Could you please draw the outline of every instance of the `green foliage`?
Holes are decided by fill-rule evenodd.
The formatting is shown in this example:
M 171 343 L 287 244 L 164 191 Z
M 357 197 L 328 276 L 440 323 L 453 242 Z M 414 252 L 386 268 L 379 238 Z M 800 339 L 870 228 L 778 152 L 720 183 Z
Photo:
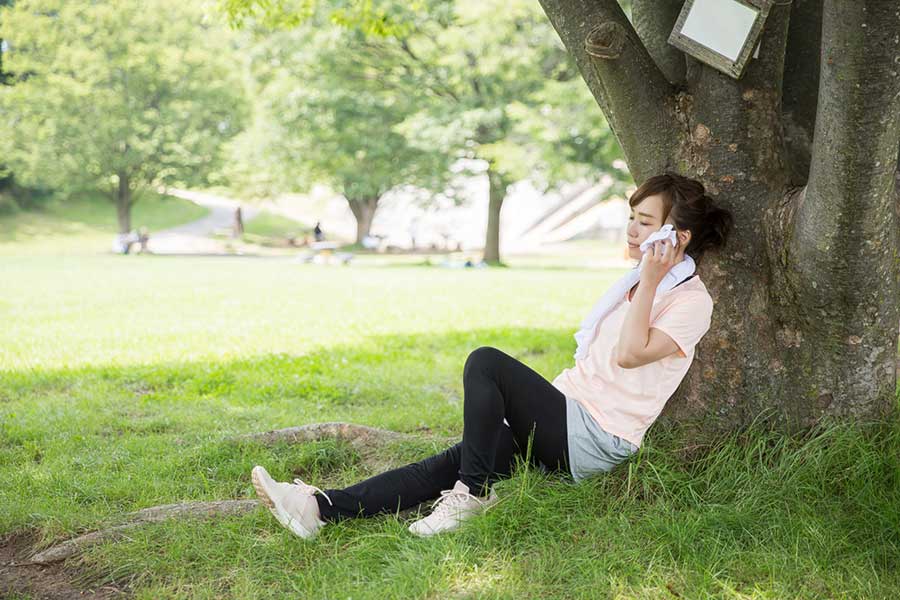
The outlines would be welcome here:
M 98 2 L 47 0 L 22 0 L 0 11 L 0 36 L 10 44 L 3 66 L 16 75 L 15 85 L 0 88 L 0 137 L 6 140 L 4 159 L 24 186 L 37 183 L 68 191 L 103 189 L 114 195 L 122 176 L 134 191 L 164 183 L 189 184 L 203 182 L 205 174 L 218 164 L 221 143 L 241 130 L 246 111 L 241 82 L 234 77 L 234 49 L 227 29 L 217 25 L 193 3 L 171 0 Z
M 393 0 L 265 0 L 218 0 L 218 6 L 227 16 L 232 27 L 244 27 L 249 22 L 269 28 L 291 28 L 299 26 L 318 15 L 328 22 L 375 36 L 407 35 L 425 15 L 439 17 L 446 14 L 446 7 L 451 3 L 444 0 L 411 0 L 406 3 Z
M 483 158 L 508 183 L 527 178 L 544 187 L 583 177 L 597 179 L 606 172 L 624 184 L 629 177 L 611 164 L 622 156 L 607 123 L 538 4 L 530 0 L 463 0 L 406 4 L 387 1 L 309 2 L 304 17 L 290 22 L 277 19 L 281 6 L 266 2 L 231 0 L 224 9 L 232 17 L 253 15 L 268 26 L 289 27 L 312 23 L 321 28 L 332 22 L 355 34 L 356 44 L 347 43 L 333 51 L 352 55 L 366 68 L 366 76 L 381 83 L 383 93 L 419 98 L 418 108 L 394 129 L 408 138 L 409 143 L 429 152 L 439 150 L 455 157 Z
M 450 156 L 436 149 L 413 145 L 397 128 L 419 105 L 417 98 L 384 88 L 383 83 L 366 58 L 367 47 L 358 34 L 336 27 L 313 27 L 308 25 L 288 31 L 273 32 L 254 47 L 250 63 L 256 83 L 257 119 L 247 133 L 236 141 L 233 150 L 256 147 L 249 160 L 235 155 L 235 162 L 247 165 L 228 171 L 225 176 L 243 188 L 306 190 L 316 183 L 325 183 L 352 202 L 379 198 L 398 186 L 409 185 L 442 193 L 447 186 Z M 389 64 L 381 63 L 378 68 L 389 68 Z M 264 170 L 265 176 L 253 175 Z

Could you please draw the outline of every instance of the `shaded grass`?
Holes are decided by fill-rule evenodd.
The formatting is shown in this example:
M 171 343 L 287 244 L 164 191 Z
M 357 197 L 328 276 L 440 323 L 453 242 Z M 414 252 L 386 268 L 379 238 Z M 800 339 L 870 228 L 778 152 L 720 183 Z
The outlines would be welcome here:
M 884 424 L 872 428 L 845 426 L 825 428 L 805 440 L 791 441 L 760 429 L 722 440 L 701 460 L 685 462 L 675 453 L 647 446 L 638 457 L 607 476 L 575 486 L 521 466 L 514 477 L 497 485 L 504 501 L 456 534 L 425 540 L 408 535 L 406 524 L 391 517 L 330 524 L 313 543 L 304 543 L 277 529 L 265 511 L 208 525 L 197 521 L 143 528 L 127 542 L 95 549 L 87 560 L 94 578 L 145 588 L 138 597 L 277 597 L 285 595 L 368 598 L 453 597 L 505 598 L 524 597 L 594 598 L 598 597 L 853 598 L 892 598 L 898 589 L 897 478 L 879 478 L 866 472 L 899 469 L 897 426 Z
M 0 258 L 7 279 L 0 301 L 10 319 L 0 336 L 0 535 L 36 529 L 43 545 L 116 521 L 126 512 L 167 502 L 254 497 L 248 470 L 262 463 L 280 480 L 297 477 L 323 488 L 345 485 L 372 474 L 351 446 L 333 441 L 265 447 L 257 443 L 229 441 L 236 434 L 314 422 L 344 420 L 409 432 L 427 428 L 437 436 L 462 435 L 462 368 L 467 354 L 482 344 L 509 352 L 549 379 L 570 363 L 573 344 L 571 318 L 594 300 L 589 278 L 602 290 L 618 273 L 505 269 L 491 272 L 367 267 L 328 269 L 270 261 L 166 261 L 147 256 L 123 262 L 101 257 L 80 259 Z M 332 524 L 308 544 L 279 527 L 265 510 L 213 522 L 190 520 L 139 527 L 123 541 L 91 548 L 79 561 L 90 581 L 126 583 L 138 598 L 281 598 L 285 597 L 422 598 L 894 598 L 900 590 L 900 424 L 826 424 L 805 436 L 786 437 L 758 425 L 701 447 L 675 424 L 660 422 L 651 429 L 639 454 L 609 474 L 575 485 L 521 465 L 513 477 L 497 485 L 503 501 L 456 533 L 423 540 L 408 534 L 407 522 L 390 516 Z M 426 438 L 378 449 L 384 459 L 400 465 L 443 449 Z M 124 280 L 140 280 L 146 297 L 125 302 L 104 292 Z

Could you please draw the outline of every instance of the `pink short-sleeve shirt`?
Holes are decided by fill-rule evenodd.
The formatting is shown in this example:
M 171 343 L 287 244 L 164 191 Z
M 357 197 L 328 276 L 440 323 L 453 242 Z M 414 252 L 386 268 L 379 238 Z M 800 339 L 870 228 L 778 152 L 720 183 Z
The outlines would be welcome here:
M 576 359 L 575 366 L 563 370 L 552 382 L 557 389 L 581 403 L 603 429 L 640 446 L 646 431 L 659 415 L 667 401 L 675 391 L 692 363 L 695 346 L 710 327 L 713 304 L 712 298 L 700 278 L 696 275 L 677 286 L 656 295 L 650 313 L 649 324 L 670 336 L 684 353 L 684 358 L 677 352 L 656 361 L 630 370 L 617 366 L 616 348 L 622 325 L 628 310 L 632 304 L 625 294 L 620 302 L 598 323 L 595 337 L 588 346 L 587 355 L 582 359 Z

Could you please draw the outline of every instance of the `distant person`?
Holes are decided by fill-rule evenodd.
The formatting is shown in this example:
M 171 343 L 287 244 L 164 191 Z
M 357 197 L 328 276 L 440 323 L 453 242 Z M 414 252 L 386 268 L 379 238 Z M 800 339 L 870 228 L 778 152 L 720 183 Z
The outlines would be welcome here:
M 239 205 L 235 210 L 234 215 L 234 222 L 233 226 L 232 237 L 235 238 L 242 236 L 244 232 L 244 227 L 242 209 Z
M 115 236 L 113 243 L 113 252 L 120 254 L 129 254 L 133 245 L 139 245 L 140 253 L 148 252 L 147 244 L 149 240 L 149 235 L 145 226 L 137 230 L 132 230 L 126 233 L 120 233 Z
M 418 230 L 418 219 L 413 219 L 410 223 L 408 227 L 408 233 L 410 237 L 410 249 L 415 252 L 416 249 L 416 238 Z
M 138 229 L 138 242 L 140 247 L 139 252 L 142 254 L 148 252 L 149 233 L 148 232 L 147 227 L 143 226 Z
M 315 241 L 318 242 L 323 240 L 324 238 L 323 230 L 321 228 L 320 223 L 318 220 L 315 225 L 314 232 Z
M 671 172 L 648 178 L 629 198 L 632 216 L 626 231 L 630 257 L 639 263 L 613 284 L 597 302 L 576 334 L 575 362 L 550 381 L 509 354 L 488 345 L 470 352 L 463 370 L 463 440 L 437 454 L 373 476 L 347 487 L 323 490 L 296 478 L 292 483 L 273 480 L 262 466 L 253 467 L 250 478 L 260 499 L 282 525 L 301 538 L 313 538 L 326 523 L 404 510 L 433 499 L 431 514 L 410 524 L 410 532 L 423 537 L 451 530 L 500 501 L 492 484 L 510 475 L 517 456 L 525 458 L 530 448 L 530 463 L 545 471 L 562 471 L 576 482 L 610 470 L 637 453 L 645 434 L 691 367 L 696 345 L 710 328 L 714 300 L 694 268 L 706 251 L 724 246 L 732 225 L 731 212 L 715 205 L 700 182 Z
M 376 236 L 367 235 L 362 238 L 361 243 L 362 246 L 367 249 L 376 249 L 380 244 L 380 238 Z

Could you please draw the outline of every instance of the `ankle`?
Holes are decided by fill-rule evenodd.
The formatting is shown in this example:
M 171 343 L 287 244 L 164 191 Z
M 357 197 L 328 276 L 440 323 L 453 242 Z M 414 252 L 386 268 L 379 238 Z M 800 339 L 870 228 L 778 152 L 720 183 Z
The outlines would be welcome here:
M 484 488 L 474 488 L 470 489 L 471 495 L 477 498 L 481 499 L 485 499 L 489 498 L 491 490 L 486 487 Z
M 324 522 L 325 520 L 322 516 L 321 506 L 319 498 L 323 498 L 324 501 L 327 502 L 322 495 L 317 492 L 312 494 L 312 497 L 314 501 L 314 514 L 317 519 Z

